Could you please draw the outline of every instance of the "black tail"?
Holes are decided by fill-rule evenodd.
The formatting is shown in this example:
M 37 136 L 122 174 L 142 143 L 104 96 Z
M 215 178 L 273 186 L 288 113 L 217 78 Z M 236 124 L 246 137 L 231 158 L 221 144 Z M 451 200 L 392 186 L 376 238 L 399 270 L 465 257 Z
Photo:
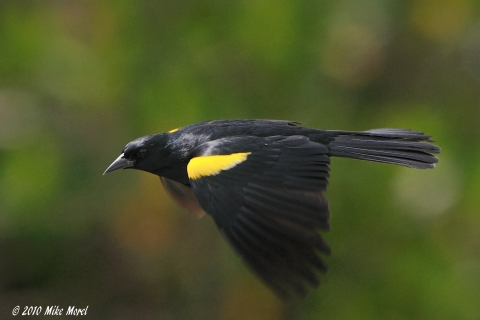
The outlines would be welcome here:
M 399 165 L 421 169 L 434 168 L 439 159 L 432 155 L 439 153 L 440 149 L 438 146 L 431 144 L 432 140 L 427 136 L 420 132 L 403 129 L 376 129 L 360 132 L 330 131 L 335 135 L 335 139 L 329 143 L 330 155 L 340 157 L 372 161 Z

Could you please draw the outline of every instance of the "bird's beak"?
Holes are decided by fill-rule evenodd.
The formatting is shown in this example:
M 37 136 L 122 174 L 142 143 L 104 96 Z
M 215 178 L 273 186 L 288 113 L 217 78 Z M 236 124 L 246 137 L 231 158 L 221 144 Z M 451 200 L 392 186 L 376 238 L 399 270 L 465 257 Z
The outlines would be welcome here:
M 129 168 L 134 166 L 135 161 L 128 160 L 124 158 L 124 154 L 122 153 L 106 170 L 103 174 L 109 173 L 110 172 L 121 169 Z

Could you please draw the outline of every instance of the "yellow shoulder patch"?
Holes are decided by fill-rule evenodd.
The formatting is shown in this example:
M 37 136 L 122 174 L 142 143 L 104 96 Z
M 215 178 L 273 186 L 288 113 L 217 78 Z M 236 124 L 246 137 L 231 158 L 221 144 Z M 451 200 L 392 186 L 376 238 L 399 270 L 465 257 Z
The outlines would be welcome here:
M 220 173 L 220 171 L 225 170 L 231 169 L 240 163 L 245 161 L 250 152 L 243 153 L 235 153 L 228 155 L 218 155 L 202 156 L 191 159 L 187 166 L 187 171 L 189 179 L 196 180 L 201 178 L 207 176 L 215 175 Z
M 179 128 L 174 128 L 176 129 L 173 129 L 167 132 L 172 133 L 173 133 L 179 130 Z

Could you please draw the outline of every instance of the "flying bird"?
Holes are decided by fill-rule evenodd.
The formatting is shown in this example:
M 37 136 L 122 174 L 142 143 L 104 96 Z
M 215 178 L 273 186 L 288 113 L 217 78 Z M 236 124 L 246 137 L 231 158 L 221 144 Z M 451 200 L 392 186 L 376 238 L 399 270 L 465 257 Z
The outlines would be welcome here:
M 330 231 L 330 214 L 327 200 L 324 195 L 328 182 L 330 157 L 341 157 L 392 164 L 420 169 L 434 168 L 438 160 L 434 155 L 441 151 L 426 134 L 404 129 L 377 129 L 358 132 L 314 129 L 302 126 L 296 122 L 273 120 L 218 120 L 194 124 L 162 133 L 145 136 L 129 142 L 118 157 L 106 170 L 104 174 L 120 169 L 135 169 L 145 171 L 159 176 L 166 190 L 179 205 L 201 217 L 205 212 L 212 217 L 221 233 L 246 264 L 281 298 L 288 299 L 293 295 L 305 296 L 311 288 L 316 288 L 320 285 L 319 273 L 326 273 L 328 268 L 322 256 L 329 256 L 332 251 L 319 232 Z

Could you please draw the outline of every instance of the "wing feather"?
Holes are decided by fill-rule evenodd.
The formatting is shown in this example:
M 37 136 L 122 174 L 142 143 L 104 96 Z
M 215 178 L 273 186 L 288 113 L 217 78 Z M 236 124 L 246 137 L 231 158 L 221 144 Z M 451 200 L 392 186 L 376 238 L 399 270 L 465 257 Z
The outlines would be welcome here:
M 327 149 L 324 145 L 313 142 L 304 136 L 276 137 L 267 138 L 253 137 L 226 138 L 209 142 L 192 151 L 192 157 L 198 157 L 249 152 L 248 156 L 240 163 L 225 167 L 217 172 L 210 171 L 203 173 L 196 170 L 196 176 L 190 179 L 190 184 L 203 209 L 212 216 L 226 239 L 238 253 L 244 262 L 282 298 L 289 298 L 291 292 L 305 297 L 310 287 L 317 287 L 321 283 L 317 273 L 327 273 L 328 267 L 319 254 L 330 255 L 330 248 L 318 231 L 328 231 L 330 215 L 327 201 L 323 194 L 326 189 L 329 175 Z
M 184 185 L 180 183 L 164 177 L 161 177 L 160 179 L 165 189 L 176 202 L 178 204 L 193 214 L 198 218 L 203 217 L 205 213 L 202 208 L 197 199 L 192 189 L 188 186 Z

